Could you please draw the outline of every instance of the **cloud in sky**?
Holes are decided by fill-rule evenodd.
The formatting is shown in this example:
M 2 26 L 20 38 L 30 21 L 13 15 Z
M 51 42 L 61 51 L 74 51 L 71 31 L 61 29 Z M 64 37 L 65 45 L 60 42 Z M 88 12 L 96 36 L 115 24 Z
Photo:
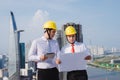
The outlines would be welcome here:
M 44 23 L 45 22 L 49 19 L 49 13 L 46 11 L 44 11 L 39 9 L 35 12 L 34 16 L 33 16 L 28 24 L 28 27 L 25 27 L 25 32 L 24 37 L 25 41 L 29 41 L 41 36 L 43 33 L 43 27 L 42 26 Z M 26 38 L 27 35 L 27 40 Z
M 47 11 L 43 11 L 39 9 L 39 10 L 36 11 L 34 17 L 33 15 L 32 24 L 30 25 L 38 27 L 42 26 L 43 23 L 47 20 L 48 20 L 49 16 L 49 13 Z

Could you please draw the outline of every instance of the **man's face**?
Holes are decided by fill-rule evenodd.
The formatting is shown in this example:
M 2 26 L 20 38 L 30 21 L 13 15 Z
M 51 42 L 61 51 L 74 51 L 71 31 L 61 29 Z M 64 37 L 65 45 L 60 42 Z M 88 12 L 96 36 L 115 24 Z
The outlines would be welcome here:
M 50 33 L 50 38 L 53 38 L 56 32 L 56 30 L 51 30 Z
M 75 33 L 74 35 L 67 35 L 67 40 L 68 38 L 69 43 L 74 43 L 76 38 L 76 37 Z

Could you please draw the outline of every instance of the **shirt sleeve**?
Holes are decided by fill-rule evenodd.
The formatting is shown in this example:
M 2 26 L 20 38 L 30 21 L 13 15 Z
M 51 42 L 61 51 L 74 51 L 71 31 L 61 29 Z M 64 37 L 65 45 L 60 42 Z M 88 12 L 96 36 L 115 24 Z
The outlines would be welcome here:
M 33 41 L 28 54 L 28 60 L 31 61 L 36 61 L 36 62 L 40 60 L 40 56 L 37 55 L 37 46 L 36 41 Z

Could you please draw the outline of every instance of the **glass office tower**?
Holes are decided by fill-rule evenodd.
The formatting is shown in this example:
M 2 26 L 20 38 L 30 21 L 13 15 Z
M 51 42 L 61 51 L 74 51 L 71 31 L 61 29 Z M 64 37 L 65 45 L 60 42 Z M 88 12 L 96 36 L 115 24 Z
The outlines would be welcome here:
M 8 68 L 9 76 L 9 80 L 20 80 L 20 66 L 19 53 L 20 53 L 19 50 L 19 43 L 20 33 L 19 32 L 21 31 L 17 31 L 17 28 L 13 13 L 12 11 L 11 13 L 10 22 L 10 26 L 9 41 L 9 54 L 8 55 L 9 59 Z

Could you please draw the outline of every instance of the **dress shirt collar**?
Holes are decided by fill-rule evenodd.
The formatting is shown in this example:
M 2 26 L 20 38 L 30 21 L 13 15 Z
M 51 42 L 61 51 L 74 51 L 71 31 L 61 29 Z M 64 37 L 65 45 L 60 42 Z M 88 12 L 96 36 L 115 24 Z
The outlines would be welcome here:
M 42 38 L 44 41 L 48 41 L 47 37 L 46 39 L 45 36 L 42 36 Z M 52 39 L 51 38 L 51 40 L 52 40 Z
M 76 40 L 74 43 L 75 44 L 77 44 Z M 69 46 L 72 46 L 70 45 L 72 44 L 68 43 Z

